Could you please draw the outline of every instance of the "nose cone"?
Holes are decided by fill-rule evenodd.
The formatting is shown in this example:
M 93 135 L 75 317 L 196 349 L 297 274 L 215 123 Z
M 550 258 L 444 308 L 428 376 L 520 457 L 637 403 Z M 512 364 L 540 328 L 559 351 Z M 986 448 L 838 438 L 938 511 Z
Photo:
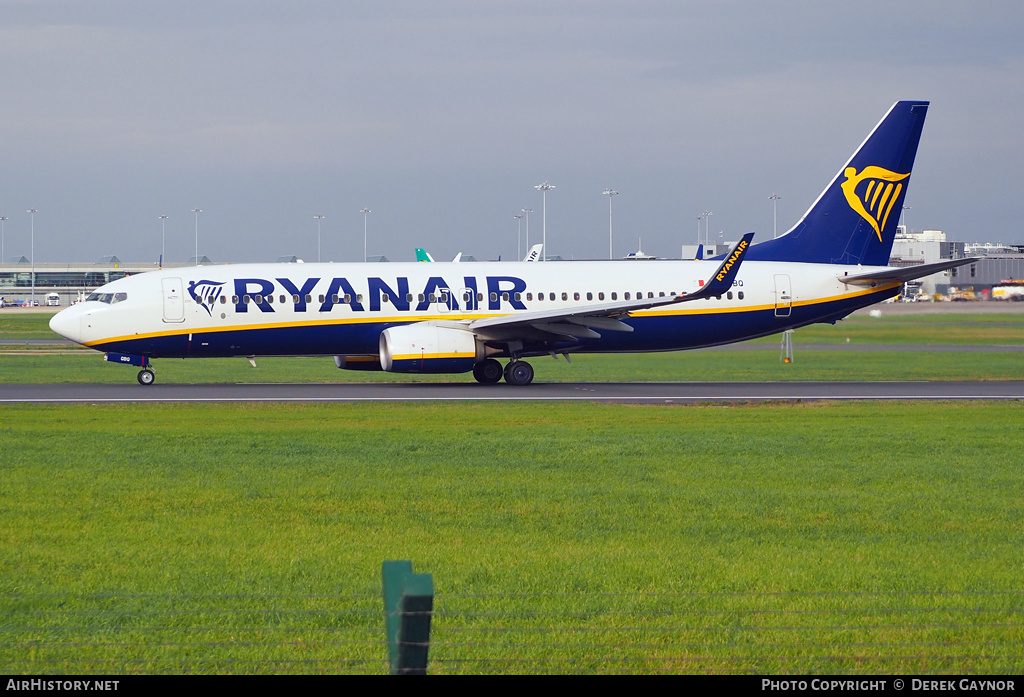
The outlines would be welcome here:
M 77 308 L 71 307 L 59 312 L 52 317 L 49 323 L 50 329 L 57 334 L 76 343 L 81 343 L 80 313 Z

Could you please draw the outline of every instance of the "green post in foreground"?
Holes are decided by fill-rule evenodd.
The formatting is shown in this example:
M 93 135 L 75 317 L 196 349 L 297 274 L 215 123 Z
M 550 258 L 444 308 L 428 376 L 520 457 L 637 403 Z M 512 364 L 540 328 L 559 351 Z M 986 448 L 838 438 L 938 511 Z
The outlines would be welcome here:
M 428 658 L 430 628 L 434 594 L 432 576 L 428 574 L 413 574 L 411 561 L 383 561 L 382 575 L 384 606 L 389 654 L 390 673 L 394 675 L 405 674 L 425 675 Z

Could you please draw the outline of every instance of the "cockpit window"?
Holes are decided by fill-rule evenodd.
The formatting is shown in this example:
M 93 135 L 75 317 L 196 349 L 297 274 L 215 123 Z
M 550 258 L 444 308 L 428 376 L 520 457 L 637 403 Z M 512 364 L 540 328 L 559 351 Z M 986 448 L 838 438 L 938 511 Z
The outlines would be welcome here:
M 96 301 L 108 304 L 112 304 L 124 301 L 127 299 L 127 294 L 123 292 L 119 293 L 92 293 L 86 298 L 86 302 Z

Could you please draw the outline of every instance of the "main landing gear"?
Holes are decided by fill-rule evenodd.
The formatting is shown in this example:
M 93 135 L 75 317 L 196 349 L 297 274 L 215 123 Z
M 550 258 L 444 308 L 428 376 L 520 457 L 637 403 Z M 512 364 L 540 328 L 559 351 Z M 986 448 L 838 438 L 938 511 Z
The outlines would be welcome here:
M 499 382 L 503 376 L 508 385 L 522 386 L 529 385 L 534 379 L 534 370 L 530 364 L 521 360 L 511 360 L 503 370 L 500 363 L 492 358 L 478 363 L 473 370 L 474 379 L 483 384 L 494 384 Z
M 529 385 L 533 381 L 534 375 L 534 370 L 530 364 L 521 360 L 513 360 L 507 364 L 504 370 L 504 376 L 506 383 L 510 385 L 521 386 Z
M 502 377 L 503 371 L 501 364 L 495 359 L 489 358 L 475 365 L 473 369 L 474 378 L 479 382 L 483 384 L 494 384 L 500 381 Z
M 145 368 L 139 371 L 137 378 L 138 382 L 142 385 L 152 385 L 155 380 L 155 374 L 150 368 Z

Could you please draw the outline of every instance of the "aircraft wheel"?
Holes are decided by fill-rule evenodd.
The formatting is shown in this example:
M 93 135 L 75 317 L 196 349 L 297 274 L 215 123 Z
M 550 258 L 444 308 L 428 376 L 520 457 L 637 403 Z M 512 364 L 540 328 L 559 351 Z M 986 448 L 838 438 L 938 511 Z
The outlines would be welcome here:
M 511 362 L 505 367 L 504 376 L 506 383 L 510 385 L 521 386 L 529 385 L 533 381 L 534 375 L 534 371 L 531 365 L 524 361 L 515 360 Z
M 144 369 L 139 372 L 137 378 L 138 382 L 143 385 L 150 385 L 154 383 L 155 379 L 155 374 L 150 369 Z
M 496 359 L 487 359 L 474 366 L 473 371 L 474 378 L 479 382 L 483 384 L 495 384 L 501 380 L 503 372 L 501 364 Z

